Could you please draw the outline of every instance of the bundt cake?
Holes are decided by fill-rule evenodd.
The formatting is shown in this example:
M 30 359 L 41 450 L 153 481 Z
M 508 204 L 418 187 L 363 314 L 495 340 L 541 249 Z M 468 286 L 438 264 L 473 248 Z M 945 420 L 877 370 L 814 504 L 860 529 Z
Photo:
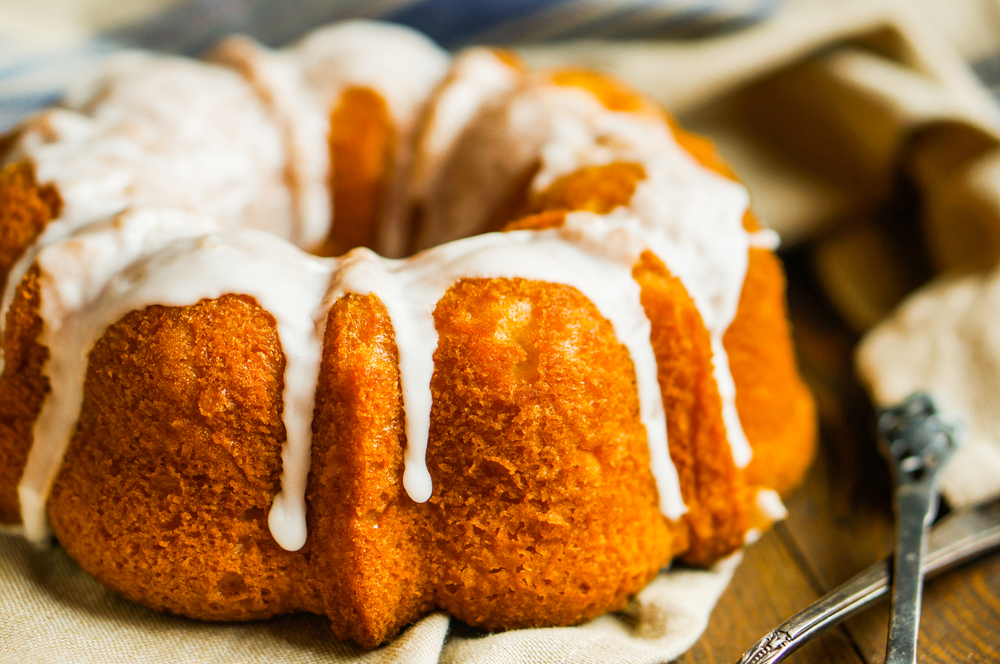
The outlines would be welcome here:
M 479 48 L 450 57 L 423 37 L 402 28 L 362 22 L 322 28 L 291 48 L 274 52 L 245 38 L 226 39 L 205 63 L 139 52 L 116 55 L 56 107 L 31 117 L 3 141 L 0 180 L 0 268 L 4 289 L 0 402 L 0 519 L 41 543 L 53 534 L 83 569 L 116 592 L 149 607 L 207 620 L 247 620 L 300 611 L 328 615 L 337 636 L 371 649 L 437 608 L 484 630 L 575 624 L 619 607 L 674 559 L 705 566 L 741 547 L 749 532 L 773 520 L 776 495 L 797 483 L 810 459 L 814 435 L 812 401 L 796 373 L 773 234 L 748 214 L 748 196 L 704 141 L 674 127 L 659 108 L 614 81 L 581 71 L 528 72 L 510 52 Z

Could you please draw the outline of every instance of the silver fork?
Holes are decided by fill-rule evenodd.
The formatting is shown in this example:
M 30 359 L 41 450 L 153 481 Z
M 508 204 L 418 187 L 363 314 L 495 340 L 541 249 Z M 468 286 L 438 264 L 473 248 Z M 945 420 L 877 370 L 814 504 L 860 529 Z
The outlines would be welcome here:
M 896 515 L 896 542 L 893 565 L 892 604 L 885 664 L 916 664 L 918 631 L 923 578 L 923 561 L 927 548 L 927 530 L 936 515 L 939 501 L 937 488 L 939 472 L 957 447 L 955 429 L 941 418 L 931 397 L 925 393 L 916 393 L 900 405 L 880 411 L 878 422 L 882 452 L 889 461 L 895 481 L 894 504 Z
M 923 574 L 936 575 L 1000 547 L 1000 502 L 957 510 L 941 521 L 931 533 L 928 555 L 924 534 L 937 509 L 936 474 L 955 448 L 955 429 L 941 420 L 932 401 L 927 395 L 918 393 L 897 407 L 880 412 L 879 425 L 885 450 L 897 471 L 897 511 L 908 520 L 899 519 L 899 533 L 908 535 L 897 554 L 875 564 L 774 628 L 743 654 L 738 664 L 778 664 L 822 632 L 850 617 L 885 595 L 892 580 L 894 612 L 905 607 L 909 622 L 902 624 L 894 619 L 896 641 L 911 645 L 901 656 L 914 658 Z M 893 650 L 894 641 L 891 634 L 886 657 L 899 657 Z M 897 600 L 897 591 L 909 590 L 909 596 Z M 910 498 L 900 501 L 898 496 L 921 495 L 920 501 Z M 904 548 L 915 544 L 915 551 L 908 555 Z
M 890 557 L 876 563 L 770 631 L 743 655 L 738 664 L 777 664 L 815 637 L 859 612 L 887 594 L 891 578 L 892 559 Z M 927 556 L 924 560 L 923 571 L 930 578 L 1000 548 L 1000 501 L 954 511 L 935 525 L 930 535 Z

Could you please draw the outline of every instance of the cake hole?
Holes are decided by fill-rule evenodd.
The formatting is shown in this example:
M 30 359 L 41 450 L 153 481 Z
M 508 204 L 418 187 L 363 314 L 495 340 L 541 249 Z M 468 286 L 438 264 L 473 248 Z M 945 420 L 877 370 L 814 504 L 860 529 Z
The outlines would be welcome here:
M 216 585 L 216 588 L 221 595 L 229 599 L 245 594 L 247 586 L 245 581 L 242 575 L 233 572 L 225 573 Z
M 526 358 L 515 366 L 515 374 L 521 380 L 528 383 L 533 383 L 537 381 L 539 377 L 538 364 L 539 356 L 539 352 L 536 346 L 527 339 L 527 335 L 523 335 L 524 338 L 518 338 L 519 344 L 526 353 Z
M 258 508 L 254 507 L 244 511 L 240 518 L 243 522 L 260 522 L 266 519 L 266 511 L 262 508 Z
M 492 480 L 503 481 L 510 478 L 514 474 L 509 462 L 503 464 L 500 460 L 488 459 L 482 459 L 478 465 L 483 476 Z

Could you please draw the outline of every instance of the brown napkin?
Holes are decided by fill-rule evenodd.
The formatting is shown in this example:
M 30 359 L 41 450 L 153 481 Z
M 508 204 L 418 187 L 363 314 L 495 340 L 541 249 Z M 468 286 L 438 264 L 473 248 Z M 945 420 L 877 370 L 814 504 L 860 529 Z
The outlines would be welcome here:
M 875 330 L 861 353 L 860 367 L 877 400 L 893 401 L 915 386 L 942 390 L 980 442 L 967 444 L 953 464 L 988 468 L 981 456 L 997 450 L 998 407 L 983 407 L 995 393 L 1000 346 L 988 310 L 996 287 L 990 271 L 1000 255 L 1000 120 L 992 103 L 950 45 L 906 5 L 863 2 L 786 13 L 765 24 L 730 36 L 683 44 L 574 45 L 526 50 L 526 58 L 539 65 L 578 64 L 612 71 L 660 99 L 694 130 L 709 134 L 746 181 L 761 217 L 784 234 L 786 243 L 812 238 L 821 277 L 846 316 L 862 330 L 881 320 L 931 271 L 943 275 Z M 489 636 L 473 633 L 438 614 L 420 621 L 388 647 L 365 655 L 333 640 L 323 620 L 307 616 L 240 625 L 200 624 L 154 613 L 120 600 L 80 572 L 58 548 L 39 555 L 16 537 L 0 536 L 0 660 L 19 662 L 273 662 L 523 662 L 663 662 L 677 657 L 698 638 L 738 559 L 728 560 L 714 570 L 664 572 L 623 611 L 580 627 L 515 631 Z M 956 502 L 966 474 L 944 487 Z M 1000 485 L 1000 473 L 987 471 L 985 484 Z M 976 275 L 956 282 L 947 275 L 963 270 Z M 928 263 L 912 260 L 926 250 Z

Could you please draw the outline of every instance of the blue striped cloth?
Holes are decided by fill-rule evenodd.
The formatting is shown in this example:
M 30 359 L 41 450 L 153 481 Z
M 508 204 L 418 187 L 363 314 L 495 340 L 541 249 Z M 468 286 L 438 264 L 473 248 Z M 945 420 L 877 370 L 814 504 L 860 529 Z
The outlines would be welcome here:
M 777 0 L 311 0 L 189 0 L 142 21 L 108 31 L 82 43 L 60 49 L 41 49 L 13 35 L 0 35 L 0 132 L 8 129 L 33 110 L 56 101 L 67 84 L 118 47 L 137 47 L 196 57 L 226 35 L 237 32 L 247 34 L 270 46 L 286 45 L 322 23 L 351 18 L 374 18 L 398 22 L 420 30 L 451 50 L 471 43 L 516 44 L 587 37 L 604 38 L 689 38 L 757 22 L 775 11 Z
M 191 0 L 149 20 L 113 32 L 105 37 L 123 44 L 194 56 L 229 33 L 243 32 L 272 47 L 287 44 L 319 24 L 350 18 L 376 18 L 400 23 L 418 29 L 448 49 L 474 43 L 511 44 L 584 37 L 625 38 L 683 36 L 758 20 L 772 13 L 776 0 L 496 0 L 480 2 L 468 0 L 382 0 L 374 2 L 355 0 L 324 1 L 320 0 Z
M 980 79 L 990 90 L 993 95 L 1000 101 L 1000 53 L 996 53 L 980 60 L 973 65 L 973 71 L 978 75 Z

